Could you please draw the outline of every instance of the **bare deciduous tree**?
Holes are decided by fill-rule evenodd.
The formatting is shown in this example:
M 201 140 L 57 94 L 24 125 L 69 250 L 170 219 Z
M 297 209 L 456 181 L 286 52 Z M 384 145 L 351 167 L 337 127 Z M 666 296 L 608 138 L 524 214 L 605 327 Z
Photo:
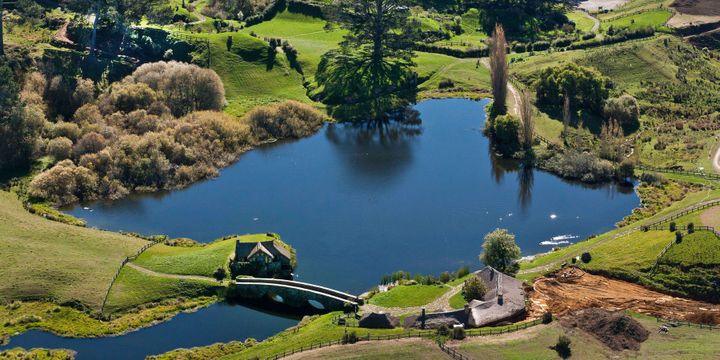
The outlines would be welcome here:
M 506 57 L 506 49 L 507 45 L 504 31 L 501 24 L 497 24 L 490 40 L 489 53 L 489 58 L 491 74 L 492 91 L 494 99 L 493 108 L 493 114 L 498 115 L 505 114 L 507 110 L 506 105 L 508 73 L 508 65 Z
M 534 120 L 533 115 L 532 104 L 530 98 L 530 94 L 529 90 L 525 89 L 521 94 L 520 105 L 520 117 L 522 124 L 523 133 L 522 134 L 523 145 L 525 149 L 529 149 L 532 147 L 534 138 Z
M 564 97 L 563 114 L 563 137 L 567 137 L 568 133 L 568 131 L 571 119 L 571 113 L 570 98 L 566 93 Z

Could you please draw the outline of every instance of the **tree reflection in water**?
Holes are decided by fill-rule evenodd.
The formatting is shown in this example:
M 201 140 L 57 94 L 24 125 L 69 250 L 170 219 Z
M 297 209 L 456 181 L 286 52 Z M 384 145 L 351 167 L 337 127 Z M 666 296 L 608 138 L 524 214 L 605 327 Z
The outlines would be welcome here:
M 358 175 L 362 177 L 363 182 L 373 183 L 380 181 L 385 183 L 403 172 L 412 163 L 415 140 L 423 131 L 419 112 L 409 107 L 404 107 L 389 114 L 382 119 L 363 121 L 345 122 L 328 125 L 325 133 L 327 138 L 337 149 L 337 154 L 343 158 L 343 162 L 354 177 Z

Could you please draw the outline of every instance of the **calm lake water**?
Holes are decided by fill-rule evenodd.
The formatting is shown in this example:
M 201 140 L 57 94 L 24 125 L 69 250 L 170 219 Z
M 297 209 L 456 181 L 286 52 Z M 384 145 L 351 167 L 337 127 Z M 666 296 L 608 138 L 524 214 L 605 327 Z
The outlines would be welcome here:
M 328 125 L 313 137 L 291 142 L 278 142 L 247 153 L 237 163 L 223 170 L 220 177 L 179 191 L 135 196 L 117 201 L 86 204 L 67 210 L 73 215 L 86 219 L 91 227 L 191 238 L 206 242 L 228 234 L 277 232 L 298 251 L 298 280 L 312 282 L 358 294 L 375 285 L 384 274 L 399 270 L 432 275 L 470 265 L 474 270 L 481 267 L 478 259 L 484 234 L 498 227 L 510 229 L 525 255 L 551 250 L 547 241 L 576 237 L 573 241 L 610 230 L 614 224 L 640 203 L 632 188 L 610 184 L 591 187 L 563 180 L 550 174 L 529 169 L 493 157 L 482 131 L 487 101 L 448 99 L 423 101 L 415 106 L 422 124 Z M 132 356 L 172 349 L 248 337 L 262 338 L 290 325 L 291 321 L 240 307 L 220 306 L 181 316 L 167 323 L 118 338 L 91 340 L 61 340 L 65 344 L 77 345 L 81 356 L 111 346 L 131 346 Z M 33 346 L 55 346 L 59 339 L 38 331 L 13 338 L 13 345 L 20 345 L 23 337 Z M 238 322 L 210 315 L 220 311 Z M 218 323 L 204 328 L 184 324 Z

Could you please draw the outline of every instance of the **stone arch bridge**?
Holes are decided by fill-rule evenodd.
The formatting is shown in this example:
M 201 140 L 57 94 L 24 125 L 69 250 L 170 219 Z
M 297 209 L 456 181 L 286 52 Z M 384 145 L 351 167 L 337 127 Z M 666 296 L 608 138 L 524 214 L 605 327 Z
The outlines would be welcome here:
M 244 299 L 259 301 L 269 300 L 278 304 L 300 309 L 324 312 L 342 310 L 349 305 L 355 307 L 362 304 L 362 299 L 354 295 L 318 285 L 291 280 L 268 278 L 240 278 L 234 281 L 234 287 L 238 296 Z

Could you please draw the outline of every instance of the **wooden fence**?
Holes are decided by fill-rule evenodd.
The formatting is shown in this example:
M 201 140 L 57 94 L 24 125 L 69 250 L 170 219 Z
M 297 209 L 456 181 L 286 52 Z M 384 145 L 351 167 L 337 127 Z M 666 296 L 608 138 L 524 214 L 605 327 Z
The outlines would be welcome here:
M 129 262 L 136 259 L 138 257 L 145 251 L 156 244 L 163 241 L 154 241 L 144 245 L 133 254 L 123 259 L 119 267 L 116 271 L 106 291 L 101 307 L 100 313 L 104 315 L 104 311 L 109 294 L 113 285 L 120 273 L 124 266 Z
M 538 319 L 531 321 L 522 323 L 518 323 L 514 325 L 492 328 L 469 329 L 465 330 L 466 337 L 479 336 L 495 335 L 514 332 L 532 327 L 542 323 L 542 319 Z M 417 330 L 398 334 L 376 335 L 367 334 L 363 336 L 358 336 L 357 341 L 371 341 L 396 340 L 410 338 L 433 338 L 437 336 L 437 330 Z M 284 351 L 268 357 L 265 359 L 272 360 L 276 360 L 305 351 L 322 348 L 335 345 L 340 345 L 345 344 L 342 339 L 330 341 L 313 343 L 308 346 L 304 346 Z M 466 357 L 453 357 L 457 359 L 469 359 Z M 465 356 L 455 351 L 456 356 Z M 443 344 L 439 344 L 442 350 Z
M 669 250 L 676 242 L 676 239 L 674 239 L 667 245 L 666 245 L 656 258 L 655 262 L 648 275 L 653 275 L 657 269 L 660 260 Z M 713 227 L 707 226 L 694 226 L 694 231 L 709 231 L 713 233 L 720 240 L 720 232 Z M 663 230 L 670 231 L 670 226 L 651 225 L 649 226 L 642 227 L 649 230 Z M 676 226 L 676 230 L 682 231 L 683 230 L 687 231 L 689 227 L 685 226 Z
M 715 174 L 698 171 L 690 171 L 674 169 L 662 168 L 653 167 L 651 166 L 639 165 L 635 167 L 640 170 L 649 171 L 663 173 L 668 173 L 684 175 L 693 176 L 699 177 L 711 180 L 720 180 L 720 174 Z
M 454 359 L 463 360 L 470 360 L 472 359 L 468 357 L 459 352 L 453 348 L 448 347 L 444 344 L 443 343 L 439 343 L 439 348 Z

